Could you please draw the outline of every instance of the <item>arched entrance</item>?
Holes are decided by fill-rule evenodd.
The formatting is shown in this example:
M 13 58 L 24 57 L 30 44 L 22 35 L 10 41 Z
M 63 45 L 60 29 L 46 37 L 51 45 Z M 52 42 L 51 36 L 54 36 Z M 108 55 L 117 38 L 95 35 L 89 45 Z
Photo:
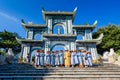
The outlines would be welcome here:
M 35 62 L 35 58 L 36 50 L 35 50 L 31 52 L 31 62 Z
M 59 50 L 57 51 L 63 50 L 63 51 L 67 50 L 67 47 L 63 44 L 56 44 L 52 46 L 50 50 L 50 51 L 54 51 Z
M 34 62 L 35 60 L 36 49 L 37 50 L 42 50 L 39 48 L 33 48 L 31 51 L 31 62 Z
M 41 40 L 42 38 L 43 37 L 39 34 L 35 34 L 34 36 L 34 40 Z
M 65 32 L 65 28 L 63 23 L 56 23 L 53 25 L 52 32 L 54 34 L 64 34 Z
M 65 48 L 64 50 L 63 46 L 58 45 L 54 47 L 53 50 L 54 51 L 59 50 L 57 51 L 63 50 L 64 52 Z

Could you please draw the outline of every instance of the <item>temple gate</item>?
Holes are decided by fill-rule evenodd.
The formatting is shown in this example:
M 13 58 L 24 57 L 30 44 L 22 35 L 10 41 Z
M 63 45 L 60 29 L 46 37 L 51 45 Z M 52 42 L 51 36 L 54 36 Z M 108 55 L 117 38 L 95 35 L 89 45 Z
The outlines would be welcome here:
M 26 31 L 27 37 L 26 35 L 26 39 L 21 39 L 17 38 L 18 42 L 22 44 L 21 55 L 21 56 L 23 59 L 26 58 L 26 57 L 29 52 L 30 56 L 32 52 L 34 49 L 40 49 L 45 50 L 45 53 L 52 50 L 54 46 L 59 45 L 63 46 L 65 49 L 72 50 L 85 49 L 89 51 L 91 51 L 93 59 L 94 60 L 96 60 L 98 57 L 96 45 L 100 43 L 102 39 L 103 36 L 102 33 L 98 39 L 93 39 L 92 36 L 92 32 L 96 26 L 97 22 L 96 20 L 92 25 L 87 24 L 85 25 L 73 25 L 73 23 L 77 8 L 75 8 L 73 12 L 63 12 L 57 11 L 59 12 L 48 11 L 42 10 L 42 14 L 45 22 L 45 24 L 34 24 L 31 22 L 30 21 L 27 25 L 22 19 L 21 23 L 23 27 Z M 39 35 L 39 39 L 35 39 L 36 35 Z M 81 39 L 77 39 L 78 36 L 81 36 Z M 58 28 L 55 27 L 58 26 Z

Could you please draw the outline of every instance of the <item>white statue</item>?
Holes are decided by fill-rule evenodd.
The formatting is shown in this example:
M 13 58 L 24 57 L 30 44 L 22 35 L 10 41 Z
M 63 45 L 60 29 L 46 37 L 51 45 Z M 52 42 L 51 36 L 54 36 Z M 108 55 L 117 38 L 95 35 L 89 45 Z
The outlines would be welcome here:
M 59 27 L 58 30 L 58 34 L 61 34 L 61 31 Z
M 9 63 L 13 63 L 14 58 L 14 54 L 13 53 L 12 48 L 9 48 L 7 53 L 6 56 L 6 62 Z
M 108 56 L 108 59 L 109 63 L 115 63 L 116 59 L 115 55 L 116 57 L 116 52 L 115 54 L 113 47 L 112 49 L 111 47 L 110 52 Z
M 108 60 L 108 56 L 109 52 L 107 51 L 106 50 L 103 54 L 103 58 L 104 60 Z
M 12 49 L 13 48 L 9 48 L 7 54 L 5 55 L 12 55 L 13 56 L 14 55 Z
M 108 56 L 113 56 L 117 54 L 115 53 L 113 48 L 110 48 L 110 52 Z

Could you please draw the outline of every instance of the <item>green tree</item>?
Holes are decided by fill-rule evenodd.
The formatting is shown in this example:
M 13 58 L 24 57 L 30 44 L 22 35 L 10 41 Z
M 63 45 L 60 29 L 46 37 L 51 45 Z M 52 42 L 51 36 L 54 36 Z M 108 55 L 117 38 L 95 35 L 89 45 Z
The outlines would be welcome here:
M 115 25 L 109 25 L 103 28 L 98 29 L 98 31 L 94 33 L 93 34 L 93 38 L 97 38 L 102 32 L 104 35 L 104 36 L 102 40 L 102 43 L 98 45 L 97 46 L 99 55 L 100 54 L 101 54 L 106 50 L 110 51 L 109 50 L 110 48 L 114 48 L 115 51 L 119 54 L 120 54 L 119 51 L 120 53 L 120 27 Z
M 12 48 L 14 52 L 15 53 L 16 53 L 20 52 L 21 48 L 21 46 L 17 41 L 15 37 L 19 35 L 17 33 L 13 33 L 6 31 L 2 32 L 0 32 L 0 48 L 6 49 L 5 50 L 6 52 L 8 48 Z

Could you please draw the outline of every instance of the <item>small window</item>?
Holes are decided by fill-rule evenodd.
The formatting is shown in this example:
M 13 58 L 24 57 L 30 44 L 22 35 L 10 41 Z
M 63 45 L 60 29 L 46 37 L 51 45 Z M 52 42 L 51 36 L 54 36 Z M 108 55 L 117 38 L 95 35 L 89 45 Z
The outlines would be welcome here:
M 80 35 L 78 35 L 77 38 L 77 40 L 83 40 L 83 37 Z
M 64 34 L 64 28 L 61 26 L 54 26 L 53 29 L 53 34 Z
M 36 34 L 34 37 L 34 40 L 41 40 L 41 38 L 42 38 L 40 34 Z

